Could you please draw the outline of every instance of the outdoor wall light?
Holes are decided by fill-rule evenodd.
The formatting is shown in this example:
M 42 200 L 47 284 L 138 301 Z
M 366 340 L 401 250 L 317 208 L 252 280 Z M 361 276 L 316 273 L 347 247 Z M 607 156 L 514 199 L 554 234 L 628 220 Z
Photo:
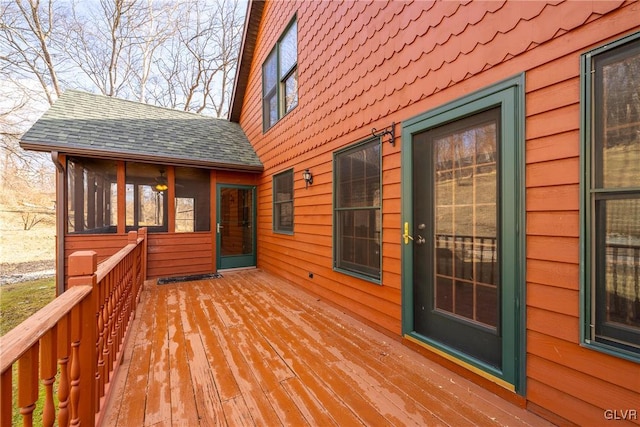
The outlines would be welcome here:
M 305 169 L 302 175 L 305 182 L 305 188 L 308 188 L 309 185 L 313 184 L 313 177 L 309 169 Z

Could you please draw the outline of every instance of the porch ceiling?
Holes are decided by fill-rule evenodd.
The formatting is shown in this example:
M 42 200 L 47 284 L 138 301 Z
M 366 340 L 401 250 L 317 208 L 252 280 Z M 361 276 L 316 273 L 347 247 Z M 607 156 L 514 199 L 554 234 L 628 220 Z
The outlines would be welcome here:
M 447 370 L 284 281 L 258 270 L 224 273 L 224 278 L 159 286 L 147 282 L 125 352 L 123 366 L 112 386 L 112 394 L 104 413 L 104 425 L 406 425 L 550 425 L 538 417 L 509 403 Z
M 229 121 L 166 108 L 68 89 L 54 104 L 23 136 L 20 143 L 24 149 L 38 151 L 55 151 L 67 154 L 127 160 L 135 160 L 180 165 L 198 166 L 231 170 L 262 171 L 263 166 L 244 133 L 238 124 Z

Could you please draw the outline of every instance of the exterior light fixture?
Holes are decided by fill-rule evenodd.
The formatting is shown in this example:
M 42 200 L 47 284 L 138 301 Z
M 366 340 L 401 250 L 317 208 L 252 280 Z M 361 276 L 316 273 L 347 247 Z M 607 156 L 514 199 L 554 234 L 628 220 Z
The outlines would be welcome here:
M 313 177 L 309 169 L 305 169 L 302 175 L 305 182 L 305 188 L 308 188 L 309 185 L 313 184 Z

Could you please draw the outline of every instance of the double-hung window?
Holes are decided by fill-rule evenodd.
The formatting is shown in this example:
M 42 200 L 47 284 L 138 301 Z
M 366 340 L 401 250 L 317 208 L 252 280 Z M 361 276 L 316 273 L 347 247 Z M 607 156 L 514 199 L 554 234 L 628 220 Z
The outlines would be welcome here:
M 293 169 L 289 170 L 273 176 L 273 231 L 284 233 L 293 233 Z
M 293 22 L 289 25 L 263 64 L 263 127 L 265 131 L 270 128 L 296 106 L 298 102 L 298 81 L 297 58 L 297 22 L 294 17 Z
M 379 137 L 337 152 L 334 157 L 334 222 L 335 226 L 334 239 L 334 269 L 379 282 L 381 278 L 381 147 Z
M 640 32 L 587 53 L 582 58 L 583 130 L 583 234 L 582 242 L 584 323 L 583 338 L 588 345 L 635 360 L 640 359 Z

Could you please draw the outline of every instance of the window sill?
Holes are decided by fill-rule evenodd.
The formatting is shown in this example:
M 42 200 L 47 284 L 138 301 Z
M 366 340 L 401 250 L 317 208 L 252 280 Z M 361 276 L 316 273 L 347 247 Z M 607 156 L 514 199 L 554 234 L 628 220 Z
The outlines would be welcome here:
M 376 278 L 357 272 L 337 267 L 333 267 L 333 271 L 340 273 L 366 281 L 377 285 L 382 286 L 381 278 Z

